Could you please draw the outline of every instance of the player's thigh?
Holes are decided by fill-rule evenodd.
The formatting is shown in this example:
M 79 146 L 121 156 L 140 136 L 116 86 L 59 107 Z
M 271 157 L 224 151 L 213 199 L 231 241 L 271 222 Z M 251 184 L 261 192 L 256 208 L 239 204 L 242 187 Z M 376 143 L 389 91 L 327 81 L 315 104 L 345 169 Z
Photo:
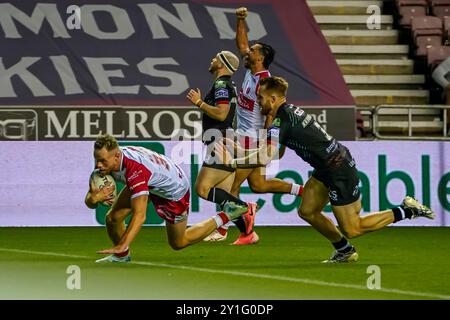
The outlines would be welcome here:
M 282 192 L 281 187 L 269 186 L 268 183 L 266 176 L 266 168 L 264 167 L 257 167 L 251 172 L 247 179 L 250 187 L 252 191 L 256 193 L 277 192 Z M 286 193 L 289 190 L 285 190 Z
M 231 188 L 232 188 L 235 177 L 235 172 L 232 172 L 231 174 L 219 183 L 216 187 L 221 189 L 227 192 L 231 192 Z
M 240 187 L 243 183 L 248 177 L 252 172 L 254 169 L 252 168 L 250 169 L 236 169 L 234 183 L 233 181 L 232 192 L 238 194 L 239 194 Z
M 196 182 L 196 190 L 198 191 L 205 190 L 206 193 L 212 188 L 220 184 L 230 176 L 233 176 L 234 172 L 232 171 L 227 171 L 210 167 L 202 166 Z
M 110 222 L 114 222 L 123 221 L 131 212 L 131 200 L 130 202 L 131 193 L 128 188 L 129 187 L 124 187 L 120 192 L 116 200 L 113 204 L 111 208 L 108 212 L 106 217 Z
M 184 220 L 176 223 L 173 223 L 166 221 L 166 230 L 169 244 L 174 248 L 179 247 L 181 246 L 184 240 L 185 233 L 187 225 L 187 219 Z
M 332 205 L 332 210 L 340 228 L 344 230 L 358 230 L 359 228 L 360 218 L 359 214 L 361 210 L 361 200 L 357 199 L 355 202 L 345 205 Z
M 300 216 L 305 217 L 316 214 L 320 214 L 324 207 L 329 201 L 328 193 L 328 189 L 321 181 L 311 176 L 305 184 L 302 195 L 302 201 L 298 211 Z
M 359 177 L 355 167 L 344 167 L 340 170 L 330 175 L 330 200 L 334 214 L 341 229 L 346 230 L 357 231 L 359 228 L 360 219 L 359 214 L 361 210 L 361 205 L 359 185 Z
M 264 167 L 257 167 L 253 169 L 248 176 L 247 180 L 248 180 L 250 187 L 258 186 L 264 183 L 266 179 L 266 168 Z

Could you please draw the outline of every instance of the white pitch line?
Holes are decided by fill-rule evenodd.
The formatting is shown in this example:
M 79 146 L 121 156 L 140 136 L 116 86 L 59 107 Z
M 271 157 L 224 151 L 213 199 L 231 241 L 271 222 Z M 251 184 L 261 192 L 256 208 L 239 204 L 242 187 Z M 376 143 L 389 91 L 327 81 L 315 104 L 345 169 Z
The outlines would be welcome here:
M 0 251 L 3 251 L 17 253 L 32 254 L 41 255 L 52 256 L 63 257 L 76 258 L 87 259 L 91 257 L 86 256 L 82 256 L 76 255 L 66 254 L 50 252 L 46 252 L 34 251 L 26 250 L 14 249 L 0 248 Z
M 340 283 L 328 282 L 317 280 L 271 275 L 235 271 L 211 269 L 206 268 L 194 267 L 179 265 L 174 265 L 159 263 L 133 261 L 132 264 L 156 267 L 160 267 L 198 272 L 202 272 L 216 274 L 221 274 L 250 277 L 258 279 L 264 279 L 282 281 L 329 287 L 334 287 L 368 291 L 392 293 L 397 294 L 421 297 L 450 300 L 450 295 L 446 295 L 431 293 L 408 291 L 396 289 L 384 288 L 373 290 L 371 290 L 364 286 Z M 15 249 L 0 248 L 0 251 L 9 252 L 28 254 L 62 257 L 85 259 L 92 259 L 92 257 L 49 252 L 45 252 L 25 250 Z

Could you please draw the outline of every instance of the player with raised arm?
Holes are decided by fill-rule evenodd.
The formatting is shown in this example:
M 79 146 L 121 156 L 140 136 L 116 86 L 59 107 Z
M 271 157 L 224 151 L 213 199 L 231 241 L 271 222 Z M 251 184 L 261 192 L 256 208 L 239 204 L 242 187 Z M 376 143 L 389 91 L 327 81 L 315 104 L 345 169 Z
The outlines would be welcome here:
M 347 238 L 354 238 L 369 232 L 378 230 L 389 224 L 403 220 L 421 217 L 433 219 L 434 215 L 433 211 L 409 196 L 405 197 L 401 205 L 392 209 L 360 216 L 361 206 L 358 171 L 349 150 L 326 132 L 313 117 L 300 108 L 286 102 L 286 95 L 288 87 L 287 81 L 279 77 L 270 77 L 261 80 L 259 84 L 258 99 L 262 114 L 274 117 L 273 123 L 268 131 L 267 143 L 263 144 L 258 150 L 243 158 L 233 159 L 230 167 L 251 167 L 257 165 L 267 165 L 278 153 L 278 143 L 295 151 L 297 155 L 314 168 L 312 175 L 304 186 L 302 201 L 298 211 L 300 217 L 309 223 L 332 243 L 336 250 L 330 258 L 323 262 L 332 263 L 357 261 L 358 255 L 355 248 L 348 242 Z M 339 230 L 335 225 L 322 211 L 327 202 L 331 203 L 333 213 L 339 226 Z
M 182 169 L 167 157 L 142 147 L 119 147 L 115 138 L 110 135 L 100 135 L 94 145 L 95 166 L 101 175 L 112 175 L 115 180 L 126 184 L 117 197 L 106 217 L 106 226 L 108 234 L 114 246 L 109 249 L 97 251 L 101 254 L 112 254 L 99 260 L 95 262 L 129 262 L 131 258 L 129 252 L 129 246 L 133 242 L 146 219 L 147 205 L 152 202 L 158 215 L 165 220 L 169 244 L 175 250 L 179 250 L 202 240 L 217 228 L 247 211 L 247 207 L 243 207 L 229 201 L 223 204 L 224 211 L 213 217 L 202 222 L 186 228 L 190 202 L 189 181 Z M 111 201 L 110 197 L 113 191 L 113 187 L 106 187 L 100 190 L 94 189 L 92 183 L 85 199 L 86 205 L 90 208 L 95 208 L 99 203 Z M 125 219 L 131 214 L 131 219 L 127 228 L 125 224 Z
M 248 12 L 247 8 L 241 7 L 236 10 L 237 21 L 236 38 L 237 47 L 243 60 L 244 66 L 247 69 L 243 83 L 238 95 L 238 104 L 236 114 L 236 132 L 240 139 L 241 145 L 246 149 L 251 149 L 257 147 L 259 130 L 266 128 L 270 125 L 271 119 L 266 117 L 260 113 L 260 108 L 256 99 L 256 93 L 259 80 L 270 76 L 268 69 L 274 59 L 275 51 L 270 45 L 260 42 L 254 44 L 249 46 L 245 22 Z M 239 197 L 240 192 L 240 188 L 243 182 L 247 180 L 252 191 L 256 193 L 280 193 L 297 195 L 301 195 L 302 190 L 302 186 L 276 178 L 266 179 L 265 168 L 242 169 L 236 169 L 235 178 L 231 191 L 234 196 Z M 244 231 L 240 226 L 241 233 L 239 237 L 233 244 L 238 245 L 244 245 L 257 243 L 259 239 L 258 235 L 254 232 L 253 227 L 255 216 L 247 213 L 242 216 L 247 223 L 247 227 Z M 226 225 L 215 232 L 217 239 L 221 237 L 216 233 L 221 233 L 224 238 L 226 235 Z

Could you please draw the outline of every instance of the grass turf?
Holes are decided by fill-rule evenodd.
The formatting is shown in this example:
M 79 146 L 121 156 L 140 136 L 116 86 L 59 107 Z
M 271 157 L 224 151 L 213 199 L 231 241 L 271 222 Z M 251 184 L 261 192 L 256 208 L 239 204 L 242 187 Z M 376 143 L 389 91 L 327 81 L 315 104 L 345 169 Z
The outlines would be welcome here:
M 427 299 L 450 298 L 450 228 L 387 228 L 378 232 L 369 234 L 352 241 L 359 251 L 360 262 L 352 264 L 326 265 L 319 263 L 332 253 L 332 246 L 310 227 L 258 227 L 257 231 L 261 239 L 258 245 L 238 247 L 227 245 L 237 237 L 237 230 L 231 227 L 227 242 L 211 243 L 200 243 L 180 251 L 174 251 L 168 246 L 164 227 L 150 227 L 142 230 L 132 247 L 133 264 L 95 264 L 94 260 L 99 258 L 94 251 L 111 247 L 104 228 L 0 228 L 0 299 L 166 299 L 171 300 L 194 299 Z M 81 290 L 67 290 L 66 283 L 69 276 L 66 272 L 69 265 L 78 265 L 81 270 Z M 366 288 L 368 276 L 367 269 L 369 265 L 378 265 L 381 271 L 381 290 L 370 290 Z M 31 253 L 34 252 L 62 253 L 70 256 L 59 256 Z M 431 294 L 426 296 L 421 296 L 414 293 Z

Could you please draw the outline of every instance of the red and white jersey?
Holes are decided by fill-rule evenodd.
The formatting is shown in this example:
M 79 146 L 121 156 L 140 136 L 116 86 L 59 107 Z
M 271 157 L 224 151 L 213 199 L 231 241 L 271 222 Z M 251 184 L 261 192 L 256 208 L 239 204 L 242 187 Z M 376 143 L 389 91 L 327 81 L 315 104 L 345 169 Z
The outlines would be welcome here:
M 242 86 L 238 96 L 237 119 L 237 129 L 239 134 L 244 136 L 257 137 L 257 133 L 256 130 L 264 128 L 265 118 L 260 112 L 260 108 L 257 102 L 257 97 L 256 93 L 258 88 L 258 83 L 260 79 L 272 76 L 268 70 L 261 71 L 253 75 L 250 70 L 247 70 L 245 76 Z
M 163 198 L 176 201 L 180 200 L 189 190 L 189 181 L 182 169 L 173 162 L 170 158 L 142 147 L 132 146 L 127 147 L 120 147 L 122 154 L 122 158 L 120 167 L 120 171 L 111 174 L 115 180 L 126 184 L 132 194 L 131 199 L 143 195 L 154 194 Z

